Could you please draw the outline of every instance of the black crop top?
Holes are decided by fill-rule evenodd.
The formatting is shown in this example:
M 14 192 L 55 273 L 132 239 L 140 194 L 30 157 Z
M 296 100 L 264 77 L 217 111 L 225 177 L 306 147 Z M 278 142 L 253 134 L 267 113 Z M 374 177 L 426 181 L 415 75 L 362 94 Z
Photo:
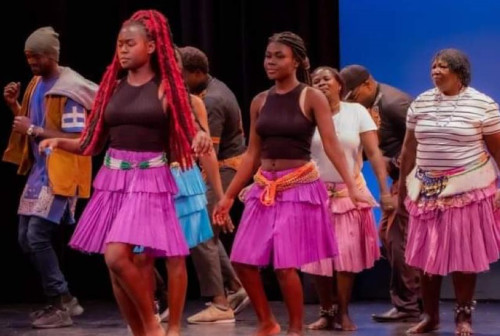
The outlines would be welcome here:
M 262 139 L 261 157 L 265 159 L 293 159 L 310 160 L 311 154 L 310 150 L 312 137 L 316 126 L 313 122 L 306 117 L 302 111 L 299 101 L 302 91 L 306 88 L 306 84 L 300 84 L 289 92 L 284 94 L 276 94 L 274 87 L 269 90 L 266 100 L 260 111 L 256 124 L 256 131 Z
M 110 142 L 110 148 L 135 151 L 148 151 L 157 152 L 166 151 L 168 140 L 168 119 L 167 115 L 163 110 L 160 100 L 158 98 L 158 85 L 157 81 L 154 77 L 151 81 L 139 86 L 133 86 L 128 83 L 126 79 L 121 81 L 106 108 L 104 115 L 105 126 L 109 130 Z

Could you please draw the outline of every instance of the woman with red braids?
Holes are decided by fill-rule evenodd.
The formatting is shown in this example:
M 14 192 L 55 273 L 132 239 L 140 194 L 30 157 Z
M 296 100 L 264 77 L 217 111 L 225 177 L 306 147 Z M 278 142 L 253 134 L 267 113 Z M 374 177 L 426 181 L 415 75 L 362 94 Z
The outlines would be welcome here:
M 54 139 L 41 143 L 40 150 L 57 149 L 88 155 L 97 154 L 109 138 L 109 147 L 103 165 L 94 182 L 94 193 L 81 218 L 70 243 L 73 248 L 87 252 L 104 253 L 106 262 L 109 269 L 114 293 L 121 311 L 136 336 L 166 335 L 154 315 L 152 293 L 148 288 L 149 275 L 142 272 L 134 262 L 133 246 L 144 246 L 149 263 L 155 257 L 166 257 L 169 277 L 169 300 L 170 316 L 167 336 L 180 335 L 180 324 L 187 284 L 185 256 L 190 252 L 175 212 L 174 197 L 178 189 L 167 162 L 179 162 L 182 169 L 190 168 L 193 162 L 191 140 L 196 153 L 205 152 L 211 147 L 209 139 L 200 132 L 196 136 L 188 95 L 180 72 L 177 66 L 167 19 L 160 13 L 153 10 L 143 10 L 137 12 L 123 24 L 118 37 L 115 56 L 103 77 L 91 114 L 80 141 L 61 139 Z

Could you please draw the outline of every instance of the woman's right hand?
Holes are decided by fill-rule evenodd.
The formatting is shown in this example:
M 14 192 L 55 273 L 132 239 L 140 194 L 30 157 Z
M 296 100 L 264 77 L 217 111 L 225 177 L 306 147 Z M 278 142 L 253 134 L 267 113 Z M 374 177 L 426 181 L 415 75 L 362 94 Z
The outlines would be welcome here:
M 59 139 L 55 138 L 51 138 L 53 139 L 46 139 L 40 142 L 38 149 L 40 154 L 45 155 L 49 155 L 53 150 L 58 148 L 59 146 Z

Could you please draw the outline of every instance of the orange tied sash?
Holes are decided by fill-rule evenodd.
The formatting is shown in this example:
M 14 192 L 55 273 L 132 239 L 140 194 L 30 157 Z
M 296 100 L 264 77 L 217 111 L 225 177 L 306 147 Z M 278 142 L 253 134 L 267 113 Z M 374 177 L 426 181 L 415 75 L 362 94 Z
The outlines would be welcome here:
M 260 168 L 255 175 L 254 178 L 255 183 L 264 188 L 260 198 L 261 203 L 267 206 L 272 206 L 275 202 L 277 192 L 290 189 L 299 184 L 311 183 L 319 179 L 319 173 L 316 166 L 313 162 L 310 162 L 297 169 L 275 180 L 268 180 L 263 174 Z

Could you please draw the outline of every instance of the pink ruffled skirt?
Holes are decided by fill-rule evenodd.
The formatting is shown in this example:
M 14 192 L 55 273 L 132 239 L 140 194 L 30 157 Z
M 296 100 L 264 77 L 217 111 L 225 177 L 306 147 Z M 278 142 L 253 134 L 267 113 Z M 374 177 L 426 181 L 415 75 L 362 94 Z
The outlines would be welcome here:
M 335 271 L 358 273 L 365 269 L 371 268 L 380 257 L 380 251 L 375 221 L 371 205 L 365 204 L 358 207 L 354 205 L 349 197 L 335 197 L 331 196 L 329 200 L 329 207 L 332 218 L 332 223 L 337 239 L 339 255 L 332 259 L 326 259 L 303 266 L 301 270 L 306 273 L 324 276 L 332 276 Z M 327 183 L 328 190 L 345 189 L 345 184 L 333 184 Z M 365 185 L 363 192 L 373 198 L 369 190 Z
M 429 274 L 444 275 L 453 272 L 464 272 L 477 273 L 489 270 L 489 264 L 498 260 L 500 252 L 500 213 L 494 206 L 494 199 L 497 188 L 495 182 L 488 187 L 467 192 L 457 195 L 430 200 L 422 200 L 415 202 L 407 198 L 405 204 L 410 215 L 406 251 L 406 262 L 410 265 L 418 268 Z
M 102 167 L 93 182 L 94 192 L 80 219 L 70 242 L 71 247 L 78 250 L 91 253 L 104 253 L 108 243 L 123 243 L 145 247 L 145 252 L 158 257 L 175 256 L 183 256 L 189 254 L 188 246 L 177 217 L 174 202 L 174 198 L 178 190 L 174 179 L 168 165 L 161 167 L 142 169 L 119 170 Z M 155 157 L 162 153 L 148 152 L 138 152 L 111 149 L 107 152 L 114 158 L 132 162 L 143 162 Z
M 245 195 L 245 208 L 236 235 L 231 255 L 231 261 L 239 263 L 257 266 L 265 266 L 272 264 L 275 269 L 292 268 L 299 268 L 303 265 L 324 259 L 335 257 L 338 252 L 331 216 L 328 206 L 328 195 L 324 183 L 318 179 L 312 183 L 298 184 L 292 188 L 277 193 L 275 203 L 271 206 L 267 206 L 261 203 L 260 198 L 263 188 L 255 183 Z M 290 169 L 274 173 L 263 171 L 264 176 L 268 179 L 275 179 L 294 171 Z

